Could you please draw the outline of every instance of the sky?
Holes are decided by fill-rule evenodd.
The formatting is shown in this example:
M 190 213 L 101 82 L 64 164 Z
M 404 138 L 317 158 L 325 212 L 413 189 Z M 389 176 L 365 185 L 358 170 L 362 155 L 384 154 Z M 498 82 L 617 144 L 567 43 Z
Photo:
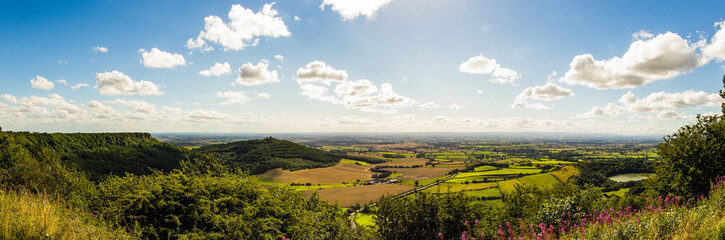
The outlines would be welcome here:
M 683 125 L 693 123 L 697 114 L 720 114 L 722 80 L 725 69 L 725 1 L 500 1 L 478 0 L 318 0 L 252 1 L 0 1 L 0 127 L 6 131 L 73 132 L 115 132 L 119 131 L 253 133 L 334 132 L 551 132 L 645 134 L 671 134 Z

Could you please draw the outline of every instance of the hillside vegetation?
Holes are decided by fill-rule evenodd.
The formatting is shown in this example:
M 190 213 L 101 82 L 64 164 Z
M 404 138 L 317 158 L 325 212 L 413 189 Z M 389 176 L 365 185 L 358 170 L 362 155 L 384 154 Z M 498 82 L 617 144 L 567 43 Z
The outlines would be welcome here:
M 127 173 L 140 174 L 149 174 L 154 169 L 168 171 L 179 168 L 179 162 L 189 152 L 182 148 L 166 143 L 161 142 L 153 138 L 147 133 L 40 133 L 18 132 L 4 132 L 4 136 L 0 141 L 0 145 L 13 146 L 16 150 L 26 153 L 31 157 L 40 158 L 57 158 L 64 166 L 82 171 L 92 180 L 98 180 L 107 175 L 123 175 Z
M 194 152 L 211 155 L 222 159 L 225 163 L 234 168 L 248 169 L 250 174 L 260 174 L 272 169 L 279 168 L 290 170 L 295 170 L 334 166 L 340 161 L 341 157 L 337 155 L 324 151 L 308 147 L 288 141 L 268 137 L 263 139 L 240 141 L 230 143 L 209 145 L 194 149 Z

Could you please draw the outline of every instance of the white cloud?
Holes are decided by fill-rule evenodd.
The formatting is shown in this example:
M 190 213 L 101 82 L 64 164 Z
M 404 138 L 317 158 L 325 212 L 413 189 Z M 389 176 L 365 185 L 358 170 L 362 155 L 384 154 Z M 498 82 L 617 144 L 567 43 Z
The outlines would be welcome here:
M 513 83 L 517 79 L 521 78 L 521 75 L 514 71 L 510 69 L 502 67 L 498 64 L 496 60 L 485 57 L 481 54 L 470 58 L 468 60 L 460 64 L 459 69 L 460 72 L 472 74 L 478 74 L 491 75 L 492 77 L 489 81 L 493 83 Z
M 541 86 L 536 86 L 527 88 L 520 93 L 516 98 L 516 100 L 535 99 L 539 100 L 548 101 L 557 100 L 569 96 L 574 96 L 574 93 L 569 89 L 561 87 L 555 84 L 549 82 L 545 85 Z
M 268 71 L 269 62 L 263 59 L 256 65 L 254 65 L 250 62 L 243 64 L 239 69 L 239 77 L 234 81 L 233 86 L 237 84 L 246 86 L 257 85 L 268 83 L 280 82 L 277 71 L 276 70 Z
M 439 108 L 439 105 L 433 102 L 426 102 L 428 103 L 421 104 L 417 107 L 424 109 Z
M 308 63 L 304 68 L 300 68 L 297 70 L 296 81 L 301 84 L 305 83 L 320 82 L 328 85 L 332 82 L 343 82 L 347 80 L 348 76 L 347 72 L 343 70 L 337 70 L 328 65 L 324 62 L 320 61 L 315 61 Z
M 50 90 L 54 88 L 54 84 L 52 82 L 41 76 L 36 76 L 36 77 L 30 80 L 31 86 L 33 88 L 46 90 Z
M 583 118 L 600 116 L 604 116 L 615 117 L 624 112 L 624 109 L 613 103 L 609 103 L 607 106 L 603 107 L 595 107 L 589 111 L 585 113 L 578 115 L 577 117 Z
M 294 16 L 294 20 L 297 21 L 301 21 L 301 18 L 298 16 Z
M 96 46 L 92 48 L 95 52 L 100 52 L 105 53 L 109 51 L 107 47 Z
M 96 118 L 108 119 L 113 118 L 120 116 L 120 113 L 113 108 L 109 106 L 107 106 L 98 101 L 89 101 L 87 105 L 91 109 L 94 114 Z
M 639 30 L 641 31 L 632 34 L 632 38 L 635 40 L 644 40 L 649 39 L 654 37 L 654 35 L 650 33 L 645 30 Z
M 403 82 L 407 81 L 409 78 L 405 76 L 400 80 Z
M 455 110 L 458 110 L 466 108 L 467 107 L 463 106 L 453 103 L 455 104 L 451 104 L 450 108 L 449 106 L 448 108 Z
M 2 117 L 6 119 L 9 118 L 13 118 L 18 119 L 24 122 L 34 121 L 41 122 L 54 122 L 64 120 L 77 120 L 82 118 L 87 111 L 72 103 L 70 103 L 63 97 L 57 94 L 51 94 L 47 97 L 29 96 L 31 97 L 23 97 L 19 99 L 14 96 L 7 94 L 2 95 L 2 99 L 19 106 L 6 106 L 10 108 Z
M 714 34 L 711 40 L 711 43 L 703 48 L 702 51 L 703 55 L 709 58 L 714 58 L 720 61 L 725 60 L 725 21 L 720 22 L 716 22 L 715 27 L 720 29 Z
M 691 46 L 685 39 L 674 33 L 668 32 L 647 40 L 639 39 L 633 42 L 626 53 L 621 57 L 616 57 L 606 60 L 597 60 L 590 54 L 576 55 L 570 64 L 570 68 L 560 81 L 573 85 L 581 85 L 598 89 L 615 89 L 632 88 L 660 80 L 673 78 L 685 73 L 689 72 L 705 63 L 695 51 L 697 47 Z
M 258 93 L 256 97 L 257 98 L 261 98 L 268 99 L 272 96 L 270 94 L 266 93 Z
M 550 110 L 551 108 L 540 103 L 534 103 L 532 104 L 527 101 L 523 100 L 517 100 L 510 106 L 513 108 L 529 108 L 539 110 Z
M 689 116 L 678 112 L 674 110 L 665 110 L 667 111 L 663 111 L 658 114 L 657 117 L 661 119 L 680 120 L 694 119 L 696 117 L 694 116 Z
M 688 90 L 688 91 L 677 93 L 655 92 L 644 98 L 636 98 L 632 92 L 629 92 L 621 97 L 619 101 L 623 106 L 631 112 L 656 112 L 665 111 L 678 108 L 684 108 L 702 106 L 719 107 L 724 101 L 717 93 L 709 94 L 703 91 Z
M 290 36 L 291 35 L 281 17 L 277 17 L 278 11 L 272 8 L 275 2 L 269 4 L 265 4 L 261 10 L 255 13 L 253 10 L 245 8 L 238 4 L 232 5 L 228 15 L 229 22 L 225 23 L 220 16 L 210 15 L 204 19 L 205 25 L 204 30 L 200 32 L 196 39 L 189 39 L 186 46 L 190 49 L 194 49 L 201 48 L 206 51 L 214 49 L 208 45 L 207 41 L 219 44 L 226 50 L 241 50 L 250 45 L 254 46 L 258 44 L 261 37 L 269 37 L 274 38 Z
M 60 79 L 55 81 L 57 82 L 64 85 L 68 85 L 67 81 L 63 79 Z
M 106 103 L 124 106 L 128 107 L 134 110 L 135 111 L 143 113 L 151 113 L 155 111 L 155 105 L 147 102 L 145 101 L 137 100 L 133 100 L 117 99 L 113 101 L 106 101 Z
M 227 62 L 222 63 L 216 63 L 209 69 L 200 71 L 199 74 L 205 76 L 209 77 L 210 76 L 220 76 L 231 72 L 231 67 L 229 63 Z
M 162 95 L 163 93 L 154 83 L 147 81 L 134 81 L 129 77 L 118 71 L 113 71 L 111 72 L 97 73 L 96 78 L 97 86 L 95 87 L 102 95 Z
M 279 61 L 282 62 L 286 59 L 285 58 L 284 56 L 280 54 L 276 54 L 275 56 L 274 54 L 274 58 Z
M 334 101 L 334 96 L 326 96 L 327 92 L 330 90 L 326 87 L 312 84 L 300 84 L 301 93 L 299 94 L 309 98 L 312 99 L 323 101 L 327 101 L 332 102 Z
M 677 93 L 655 92 L 644 98 L 637 98 L 631 91 L 623 95 L 618 101 L 621 105 L 610 103 L 604 107 L 595 107 L 590 111 L 578 116 L 581 117 L 608 116 L 617 116 L 622 113 L 627 112 L 632 113 L 659 112 L 658 117 L 669 119 L 685 119 L 690 117 L 674 112 L 674 109 L 679 109 L 695 107 L 718 107 L 725 102 L 717 93 L 709 94 L 705 92 L 701 91 L 688 90 L 688 91 Z
M 345 21 L 353 19 L 361 15 L 366 16 L 369 20 L 373 20 L 376 16 L 376 12 L 382 7 L 393 0 L 324 0 L 322 4 L 320 5 L 320 9 L 324 11 L 326 5 L 330 5 L 332 10 L 338 12 Z
M 476 93 L 479 94 L 483 94 L 483 91 L 481 90 L 477 90 Z
M 152 48 L 151 51 L 147 51 L 144 49 L 138 49 L 142 54 L 142 58 L 140 61 L 145 67 L 154 68 L 174 68 L 177 66 L 185 66 L 186 62 L 184 58 L 181 54 L 162 51 L 156 48 Z
M 71 86 L 71 89 L 78 90 L 76 89 L 81 89 L 89 86 L 88 84 L 82 83 L 80 84 L 76 84 L 78 85 Z
M 222 105 L 243 104 L 251 100 L 245 93 L 244 91 L 228 91 L 224 92 L 217 92 L 217 97 L 226 99 L 226 101 L 219 104 Z
M 194 121 L 215 120 L 227 120 L 232 118 L 232 116 L 228 114 L 215 111 L 214 110 L 197 109 L 195 110 L 186 111 L 185 114 L 185 119 L 188 121 Z

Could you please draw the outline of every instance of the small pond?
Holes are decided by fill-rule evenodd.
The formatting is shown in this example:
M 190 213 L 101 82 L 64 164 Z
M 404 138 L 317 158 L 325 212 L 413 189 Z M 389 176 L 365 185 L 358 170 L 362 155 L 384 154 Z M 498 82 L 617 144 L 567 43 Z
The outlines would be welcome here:
M 645 179 L 647 179 L 653 173 L 631 173 L 627 174 L 622 174 L 609 177 L 609 179 L 618 182 L 624 182 L 637 181 Z

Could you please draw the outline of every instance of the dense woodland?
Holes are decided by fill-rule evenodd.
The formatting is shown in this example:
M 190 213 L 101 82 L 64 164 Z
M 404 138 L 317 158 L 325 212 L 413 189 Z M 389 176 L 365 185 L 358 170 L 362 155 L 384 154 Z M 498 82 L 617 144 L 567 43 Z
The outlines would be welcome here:
M 288 141 L 268 137 L 263 139 L 255 140 L 239 141 L 230 143 L 207 145 L 194 150 L 194 152 L 210 155 L 221 159 L 232 168 L 240 168 L 249 170 L 250 174 L 260 174 L 272 169 L 279 168 L 290 170 L 295 170 L 333 166 L 340 161 L 341 156 L 312 148 L 307 147 Z

